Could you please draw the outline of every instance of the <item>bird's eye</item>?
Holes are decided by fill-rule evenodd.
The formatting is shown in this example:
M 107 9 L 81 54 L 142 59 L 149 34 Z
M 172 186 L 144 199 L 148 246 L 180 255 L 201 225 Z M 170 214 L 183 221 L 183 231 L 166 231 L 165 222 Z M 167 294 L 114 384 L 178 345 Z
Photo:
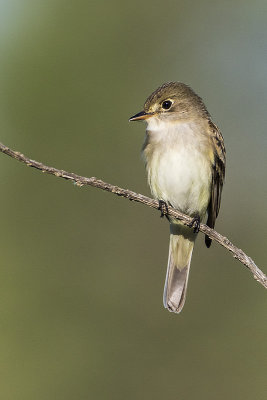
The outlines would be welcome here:
M 164 102 L 163 100 L 162 107 L 162 108 L 166 110 L 170 109 L 170 108 L 172 105 L 172 101 L 170 100 L 165 100 Z

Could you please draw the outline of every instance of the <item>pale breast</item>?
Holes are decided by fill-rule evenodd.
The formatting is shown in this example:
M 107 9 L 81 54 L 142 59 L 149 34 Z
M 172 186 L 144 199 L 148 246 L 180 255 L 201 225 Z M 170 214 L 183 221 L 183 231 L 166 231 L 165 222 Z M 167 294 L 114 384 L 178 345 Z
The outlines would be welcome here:
M 151 130 L 147 132 L 147 137 L 143 151 L 147 169 L 148 176 L 148 180 L 153 196 L 158 199 L 161 199 L 169 203 L 175 208 L 187 214 L 192 215 L 199 214 L 202 219 L 206 212 L 210 196 L 211 176 L 211 165 L 209 142 L 201 132 L 197 129 L 195 125 L 191 126 L 188 124 L 171 124 L 168 129 L 158 130 Z

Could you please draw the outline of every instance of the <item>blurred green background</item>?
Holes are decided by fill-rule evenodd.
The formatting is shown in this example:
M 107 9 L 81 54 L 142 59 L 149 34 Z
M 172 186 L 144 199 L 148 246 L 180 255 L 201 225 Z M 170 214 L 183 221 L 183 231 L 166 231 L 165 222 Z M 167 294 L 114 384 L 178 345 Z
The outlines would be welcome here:
M 5 155 L 0 155 L 1 192 L 0 337 L 0 398 L 5 400 L 140 399 L 264 399 L 266 394 L 266 293 L 246 269 L 215 243 L 207 250 L 201 233 L 194 252 L 186 306 L 180 315 L 171 314 L 163 308 L 162 299 L 168 252 L 168 225 L 155 211 L 93 188 L 81 188 L 26 167 Z M 94 177 L 149 195 L 140 151 L 145 131 L 145 124 L 128 124 L 128 118 L 140 110 L 147 96 L 164 81 L 177 80 L 190 84 L 203 99 L 224 136 L 227 150 L 227 171 L 221 211 L 216 228 L 249 254 L 266 273 L 267 207 L 266 203 L 267 99 L 267 6 L 265 0 L 247 1 L 117 1 L 1 0 L 0 5 L 0 116 L 1 142 L 45 164 Z

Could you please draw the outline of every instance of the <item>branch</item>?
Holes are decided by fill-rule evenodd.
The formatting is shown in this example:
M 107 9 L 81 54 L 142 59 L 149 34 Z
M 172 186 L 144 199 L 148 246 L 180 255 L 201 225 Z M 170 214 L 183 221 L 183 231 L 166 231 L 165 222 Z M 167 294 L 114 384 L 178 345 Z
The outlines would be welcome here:
M 155 209 L 159 209 L 159 202 L 143 195 L 134 192 L 102 181 L 94 177 L 88 178 L 62 170 L 47 166 L 37 161 L 31 159 L 16 151 L 12 150 L 6 146 L 0 143 L 0 151 L 9 156 L 29 166 L 37 169 L 49 174 L 72 181 L 72 182 L 78 186 L 86 185 L 96 187 L 101 189 L 140 203 L 144 204 Z M 232 244 L 228 239 L 206 225 L 204 224 L 200 224 L 200 231 L 224 247 L 232 253 L 233 257 L 237 259 L 249 269 L 257 281 L 267 288 L 267 278 L 264 273 L 260 270 L 252 259 L 246 255 L 243 251 Z M 176 218 L 186 225 L 189 226 L 192 221 L 192 218 L 168 206 L 168 215 L 172 217 Z

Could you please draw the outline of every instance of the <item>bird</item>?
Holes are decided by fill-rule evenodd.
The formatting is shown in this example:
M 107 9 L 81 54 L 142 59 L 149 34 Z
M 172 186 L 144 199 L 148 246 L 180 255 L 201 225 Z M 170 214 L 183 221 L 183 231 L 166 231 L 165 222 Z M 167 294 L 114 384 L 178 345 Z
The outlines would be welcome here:
M 225 175 L 225 149 L 223 136 L 213 121 L 202 99 L 187 85 L 181 82 L 167 82 L 155 90 L 146 100 L 142 111 L 131 117 L 128 121 L 145 121 L 147 125 L 144 143 L 142 149 L 142 154 L 146 167 L 148 182 L 153 197 L 159 201 L 159 207 L 169 220 L 170 226 L 170 239 L 168 263 L 163 296 L 163 305 L 171 312 L 180 313 L 185 303 L 191 259 L 195 241 L 198 233 L 200 224 L 207 214 L 207 225 L 213 229 L 220 210 L 221 196 Z M 180 221 L 167 215 L 168 207 L 169 206 L 193 218 L 190 226 L 186 226 Z M 206 247 L 210 247 L 212 241 L 206 234 L 205 239 Z

